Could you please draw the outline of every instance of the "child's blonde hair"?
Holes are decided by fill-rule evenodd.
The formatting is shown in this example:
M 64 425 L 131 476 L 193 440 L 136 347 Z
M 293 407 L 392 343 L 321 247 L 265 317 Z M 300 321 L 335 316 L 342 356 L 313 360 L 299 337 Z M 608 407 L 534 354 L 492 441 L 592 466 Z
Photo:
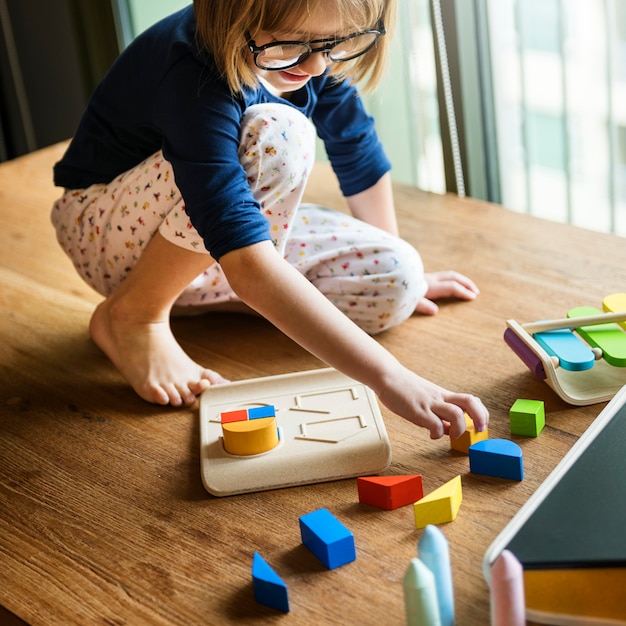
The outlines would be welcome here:
M 351 61 L 332 64 L 331 72 L 339 78 L 350 77 L 355 83 L 365 79 L 365 89 L 372 89 L 378 83 L 384 68 L 390 35 L 395 22 L 396 0 L 194 0 L 194 7 L 197 23 L 197 34 L 201 45 L 211 53 L 219 70 L 229 85 L 232 93 L 239 93 L 244 86 L 254 87 L 257 83 L 256 76 L 248 62 L 249 51 L 247 45 L 246 32 L 254 33 L 259 30 L 274 31 L 297 27 L 307 20 L 313 4 L 316 11 L 322 6 L 331 4 L 346 35 L 368 28 L 376 28 L 381 21 L 388 34 L 380 38 L 375 46 L 365 54 Z

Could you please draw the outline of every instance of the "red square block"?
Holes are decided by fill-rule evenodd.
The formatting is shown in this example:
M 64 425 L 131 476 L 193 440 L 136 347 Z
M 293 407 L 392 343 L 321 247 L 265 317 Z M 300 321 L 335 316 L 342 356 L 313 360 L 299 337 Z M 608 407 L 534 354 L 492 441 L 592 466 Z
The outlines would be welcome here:
M 357 486 L 359 501 L 364 504 L 375 506 L 383 509 L 390 510 L 415 503 L 424 496 L 421 475 L 402 475 L 400 476 L 387 476 L 361 477 L 357 478 Z

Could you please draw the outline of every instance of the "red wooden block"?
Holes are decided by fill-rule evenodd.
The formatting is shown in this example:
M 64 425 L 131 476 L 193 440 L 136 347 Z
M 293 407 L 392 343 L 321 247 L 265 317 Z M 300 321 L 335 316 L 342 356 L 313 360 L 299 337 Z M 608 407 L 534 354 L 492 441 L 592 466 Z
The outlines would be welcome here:
M 248 420 L 248 412 L 246 408 L 238 410 L 223 412 L 220 414 L 222 424 L 240 421 L 244 421 Z
M 389 510 L 395 509 L 418 501 L 424 496 L 421 475 L 402 475 L 398 476 L 385 476 L 363 477 L 357 478 L 357 486 L 359 502 Z

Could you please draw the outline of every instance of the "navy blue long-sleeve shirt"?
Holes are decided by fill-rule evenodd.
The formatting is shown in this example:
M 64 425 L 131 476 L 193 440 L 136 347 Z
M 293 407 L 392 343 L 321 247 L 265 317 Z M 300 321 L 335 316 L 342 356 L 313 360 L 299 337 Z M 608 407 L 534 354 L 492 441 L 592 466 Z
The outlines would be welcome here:
M 238 156 L 243 112 L 254 103 L 277 102 L 295 107 L 312 120 L 322 140 L 344 195 L 349 196 L 365 190 L 377 182 L 390 166 L 375 131 L 373 120 L 366 112 L 356 90 L 348 81 L 338 82 L 326 74 L 313 78 L 288 101 L 271 94 L 262 84 L 237 96 L 232 95 L 226 82 L 218 73 L 209 54 L 199 49 L 195 39 L 195 17 L 192 5 L 162 20 L 133 41 L 117 59 L 92 96 L 75 134 L 63 158 L 54 167 L 54 184 L 71 189 L 81 189 L 97 183 L 107 183 L 161 149 L 173 168 L 176 184 L 181 192 L 190 221 L 203 238 L 207 250 L 218 260 L 224 253 L 270 238 L 268 224 L 251 192 Z

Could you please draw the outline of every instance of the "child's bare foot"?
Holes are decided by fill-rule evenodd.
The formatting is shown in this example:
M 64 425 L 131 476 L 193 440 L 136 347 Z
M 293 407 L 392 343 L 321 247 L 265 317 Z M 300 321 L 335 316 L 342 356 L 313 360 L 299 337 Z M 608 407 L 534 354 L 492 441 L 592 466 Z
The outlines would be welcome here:
M 174 406 L 191 405 L 195 402 L 196 396 L 212 384 L 227 382 L 222 376 L 212 370 L 204 368 L 195 362 L 185 353 L 172 334 L 168 318 L 161 320 L 143 320 L 120 314 L 118 310 L 114 310 L 108 298 L 95 309 L 90 322 L 90 333 L 93 340 L 108 357 L 130 384 L 140 397 L 150 402 L 165 405 L 170 404 Z

